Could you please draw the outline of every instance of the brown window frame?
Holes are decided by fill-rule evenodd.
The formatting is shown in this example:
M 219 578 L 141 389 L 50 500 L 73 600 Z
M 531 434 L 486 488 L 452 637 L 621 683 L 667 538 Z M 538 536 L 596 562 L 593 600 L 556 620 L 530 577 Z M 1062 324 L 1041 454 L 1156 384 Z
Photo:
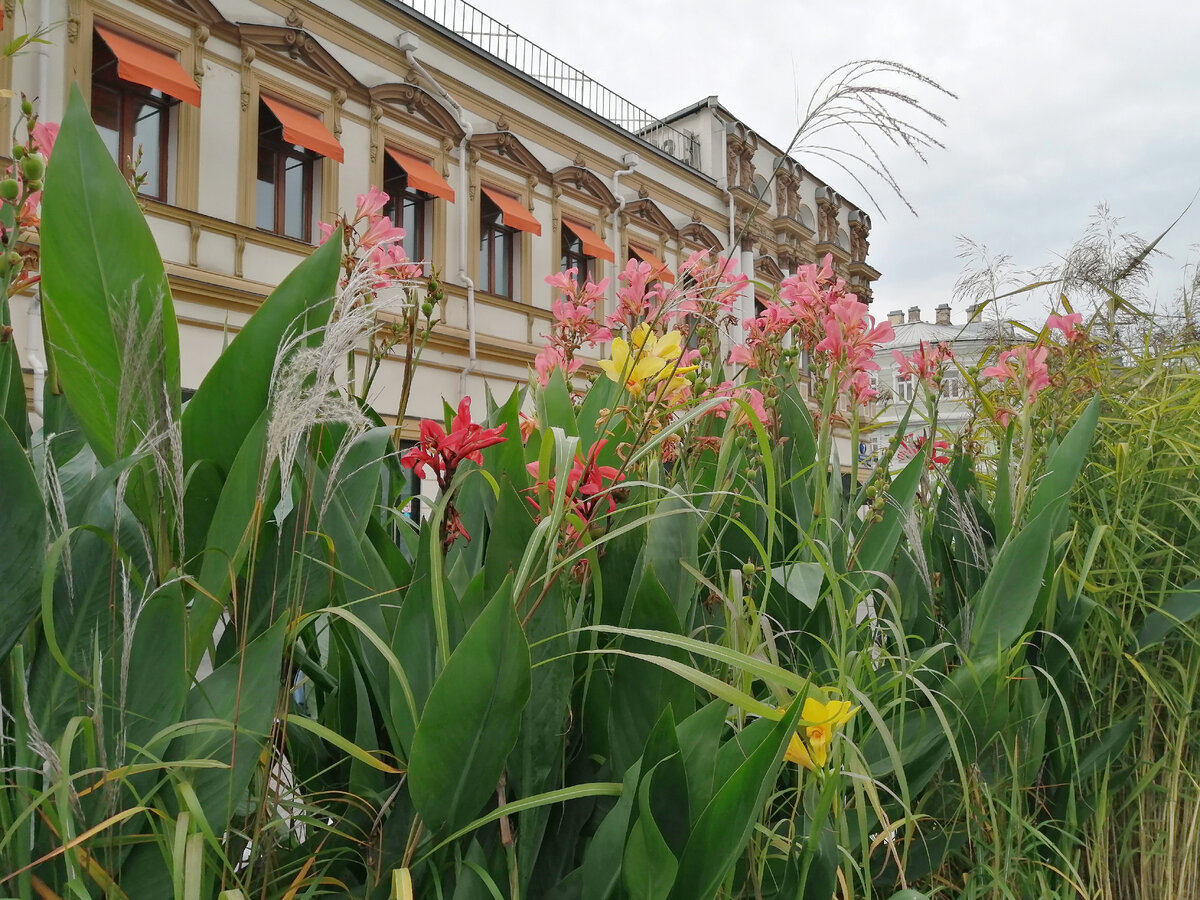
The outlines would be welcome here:
M 288 143 L 282 136 L 282 124 L 260 97 L 259 110 L 258 144 L 256 152 L 255 199 L 255 224 L 261 230 L 308 243 L 312 243 L 313 221 L 313 199 L 316 181 L 316 167 L 324 157 L 301 146 Z M 301 234 L 289 234 L 286 230 L 286 217 L 287 213 L 285 181 L 288 160 L 298 160 L 303 167 L 302 196 Z M 258 198 L 257 193 L 259 180 L 256 173 L 261 170 L 264 153 L 269 153 L 273 158 L 272 163 L 274 170 L 274 203 L 273 228 L 259 224 Z
M 578 269 L 577 280 L 581 283 L 593 280 L 596 274 L 596 258 L 588 255 L 583 250 L 582 239 L 571 230 L 564 222 L 561 226 L 560 271 L 564 272 L 573 267 Z
M 118 74 L 118 59 L 97 31 L 93 31 L 91 78 L 91 106 L 94 121 L 97 91 L 105 91 L 116 96 L 118 127 L 118 156 L 115 161 L 126 179 L 133 177 L 132 164 L 136 151 L 134 140 L 137 121 L 135 114 L 140 106 L 153 107 L 159 116 L 158 159 L 158 192 L 152 192 L 142 187 L 137 194 L 143 198 L 167 202 L 170 161 L 169 156 L 172 122 L 171 110 L 179 101 L 160 91 L 120 78 Z
M 413 205 L 415 225 L 413 229 L 407 229 L 403 247 L 409 259 L 415 262 L 424 262 L 428 260 L 425 247 L 428 218 L 433 195 L 409 187 L 408 175 L 400 165 L 385 153 L 382 189 L 389 198 L 382 211 L 397 227 L 404 227 L 403 209 L 406 204 Z
M 515 256 L 520 230 L 503 224 L 502 212 L 498 206 L 483 194 L 480 205 L 480 268 L 483 272 L 483 258 L 487 258 L 486 278 L 481 277 L 480 290 L 504 298 L 513 299 L 516 287 L 515 283 L 516 277 Z M 508 290 L 504 292 L 496 290 L 497 256 L 497 245 L 500 241 L 504 243 L 504 251 L 503 262 L 508 275 Z

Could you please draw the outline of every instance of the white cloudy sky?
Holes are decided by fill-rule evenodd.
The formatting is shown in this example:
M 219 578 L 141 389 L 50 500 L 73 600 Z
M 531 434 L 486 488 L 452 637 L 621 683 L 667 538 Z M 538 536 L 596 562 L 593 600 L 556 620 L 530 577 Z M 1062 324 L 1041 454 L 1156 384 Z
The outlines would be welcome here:
M 558 0 L 474 0 L 487 12 L 658 116 L 712 94 L 771 142 L 786 146 L 818 81 L 838 64 L 867 57 L 894 60 L 919 70 L 958 95 L 956 102 L 927 91 L 919 95 L 948 121 L 939 134 L 946 148 L 932 153 L 926 166 L 890 147 L 885 158 L 919 215 L 914 218 L 896 198 L 870 184 L 884 215 L 874 210 L 871 261 L 884 275 L 876 285 L 876 306 L 883 310 L 947 303 L 960 270 L 955 237 L 962 234 L 1012 256 L 1017 266 L 1032 267 L 1056 260 L 1082 232 L 1097 202 L 1107 202 L 1125 229 L 1154 238 L 1180 214 L 1200 187 L 1200 4 L 1190 0 L 993 2 L 962 0 L 894 0 L 890 2 L 769 0 L 590 0 L 585 6 Z M 1165 301 L 1182 285 L 1190 248 L 1200 242 L 1200 200 L 1160 246 L 1170 255 L 1157 261 L 1149 294 Z M 827 163 L 812 158 L 807 165 L 852 200 L 868 207 L 865 196 Z M 1027 302 L 1012 313 L 1034 316 Z

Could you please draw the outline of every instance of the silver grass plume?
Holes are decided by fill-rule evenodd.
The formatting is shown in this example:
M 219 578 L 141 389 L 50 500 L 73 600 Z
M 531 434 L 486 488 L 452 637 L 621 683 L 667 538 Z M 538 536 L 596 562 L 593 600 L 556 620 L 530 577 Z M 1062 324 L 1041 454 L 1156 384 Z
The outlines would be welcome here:
M 329 500 L 329 487 L 353 440 L 372 424 L 349 393 L 346 360 L 359 348 L 365 346 L 379 325 L 379 314 L 394 308 L 402 311 L 409 301 L 407 291 L 390 289 L 397 284 L 391 281 L 383 291 L 378 289 L 380 277 L 367 260 L 360 260 L 335 296 L 329 323 L 299 333 L 281 344 L 275 356 L 270 392 L 270 419 L 268 424 L 266 464 L 258 488 L 259 501 L 265 499 L 267 473 L 273 461 L 279 461 L 281 496 L 287 498 L 297 454 L 306 434 L 320 425 L 344 424 L 349 431 L 342 442 L 329 466 L 329 483 L 320 507 L 323 514 Z M 318 335 L 321 339 L 314 343 L 310 340 Z

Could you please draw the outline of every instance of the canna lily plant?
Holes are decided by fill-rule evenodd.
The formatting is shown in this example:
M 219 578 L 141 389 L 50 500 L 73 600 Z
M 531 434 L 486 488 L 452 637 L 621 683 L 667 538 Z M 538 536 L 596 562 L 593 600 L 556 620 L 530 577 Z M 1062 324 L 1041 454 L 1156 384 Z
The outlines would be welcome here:
M 555 274 L 554 323 L 525 388 L 506 398 L 459 398 L 443 420 L 422 422 L 418 445 L 397 458 L 394 431 L 335 376 L 352 350 L 386 343 L 418 371 L 420 297 L 436 290 L 403 258 L 372 190 L 239 332 L 187 404 L 180 402 L 178 341 L 168 280 L 141 212 L 76 93 L 56 144 L 41 208 L 42 277 L 55 376 L 42 429 L 31 433 L 23 404 L 5 400 L 0 446 L 5 542 L 0 571 L 10 593 L 0 617 L 4 741 L 0 741 L 0 890 L 18 896 L 293 898 L 316 895 L 545 898 L 920 897 L 958 872 L 979 791 L 973 767 L 998 772 L 1010 747 L 1042 748 L 1065 785 L 1073 763 L 1047 673 L 1068 674 L 1052 630 L 1086 615 L 1084 581 L 1067 582 L 1061 564 L 1072 489 L 1087 456 L 1099 410 L 1091 404 L 1020 459 L 978 460 L 967 444 L 912 443 L 905 464 L 861 473 L 837 457 L 869 412 L 871 354 L 887 334 L 826 261 L 798 269 L 731 348 L 728 325 L 747 278 L 712 253 L 686 258 L 672 283 L 637 261 L 618 274 L 618 308 L 598 319 L 603 287 Z M 398 507 L 409 472 L 424 480 L 421 517 Z M 1029 791 L 1051 790 L 1039 768 L 1013 768 Z M 383 296 L 405 297 L 398 320 L 381 315 Z M 1010 401 L 1035 415 L 1039 399 L 1026 393 Z M 79 209 L 106 209 L 105 221 L 81 220 Z M 1010 470 L 1024 471 L 1015 503 Z

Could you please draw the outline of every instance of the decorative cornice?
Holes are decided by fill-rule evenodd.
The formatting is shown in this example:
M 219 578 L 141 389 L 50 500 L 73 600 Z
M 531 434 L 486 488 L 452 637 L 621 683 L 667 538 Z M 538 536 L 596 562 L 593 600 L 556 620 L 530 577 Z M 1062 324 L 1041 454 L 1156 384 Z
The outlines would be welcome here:
M 563 167 L 553 173 L 552 182 L 556 189 L 567 188 L 594 201 L 600 206 L 608 210 L 616 209 L 619 204 L 616 198 L 608 186 L 600 176 L 579 164 Z M 578 158 L 583 158 L 581 153 Z
M 488 157 L 495 163 L 526 176 L 534 184 L 540 181 L 552 184 L 553 176 L 529 149 L 513 134 L 507 130 L 474 135 L 471 141 L 472 153 Z
M 666 239 L 673 239 L 678 237 L 679 233 L 666 215 L 654 201 L 648 198 L 641 198 L 626 204 L 621 217 L 625 223 L 635 223 L 658 233 Z
M 462 139 L 464 132 L 454 115 L 431 94 L 414 83 L 385 83 L 369 89 L 369 97 L 372 104 L 388 109 L 404 112 L 417 119 L 429 130 L 439 136 L 449 137 L 456 143 Z
M 238 24 L 238 32 L 241 42 L 276 55 L 276 62 L 290 61 L 292 68 L 301 68 L 306 76 L 332 90 L 342 89 L 348 95 L 367 101 L 367 89 L 325 49 L 319 41 L 301 28 L 262 25 Z

